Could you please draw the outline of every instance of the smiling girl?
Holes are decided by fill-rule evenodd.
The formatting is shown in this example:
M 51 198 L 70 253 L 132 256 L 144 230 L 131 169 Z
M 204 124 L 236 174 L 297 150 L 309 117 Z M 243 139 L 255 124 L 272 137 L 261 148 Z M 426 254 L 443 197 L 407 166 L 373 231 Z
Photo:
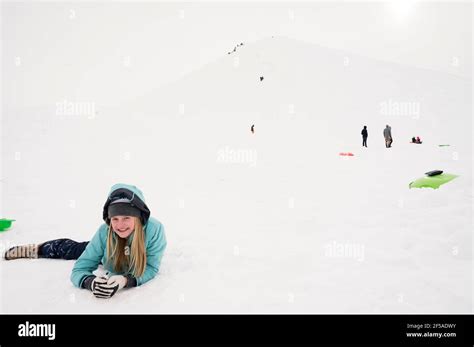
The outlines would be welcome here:
M 98 298 L 111 298 L 118 290 L 142 285 L 155 277 L 158 272 L 163 254 L 167 244 L 163 226 L 156 218 L 151 217 L 142 192 L 135 186 L 124 184 L 116 184 L 111 189 L 103 210 L 103 218 L 106 224 L 102 224 L 90 242 L 78 242 L 68 239 L 57 239 L 34 245 L 27 245 L 12 247 L 5 254 L 5 259 L 10 260 L 22 258 L 46 258 L 77 259 L 72 271 L 71 280 L 76 287 L 88 289 Z M 97 276 L 93 273 L 102 263 L 109 276 Z

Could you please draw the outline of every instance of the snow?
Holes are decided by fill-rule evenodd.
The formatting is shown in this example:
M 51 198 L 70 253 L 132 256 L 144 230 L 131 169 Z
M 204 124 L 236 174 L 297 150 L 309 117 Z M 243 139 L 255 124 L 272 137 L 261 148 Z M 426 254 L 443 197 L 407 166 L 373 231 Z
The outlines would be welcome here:
M 178 80 L 136 100 L 114 106 L 95 104 L 96 114 L 58 115 L 54 106 L 42 108 L 6 107 L 3 116 L 3 215 L 17 220 L 11 230 L 0 234 L 2 251 L 13 245 L 38 242 L 59 237 L 89 240 L 102 222 L 101 213 L 109 187 L 118 182 L 131 183 L 142 189 L 153 215 L 165 225 L 168 245 L 158 277 L 141 287 L 120 291 L 110 300 L 97 300 L 90 292 L 74 288 L 69 278 L 74 261 L 38 259 L 32 260 L 0 261 L 0 313 L 461 313 L 472 312 L 472 164 L 471 81 L 450 74 L 384 62 L 279 36 L 248 43 Z M 409 183 L 434 168 L 460 176 L 437 189 L 408 189 Z M 382 133 L 386 123 L 392 125 L 393 147 L 386 150 Z M 364 124 L 369 128 L 368 148 L 362 148 L 360 132 Z M 421 136 L 423 145 L 409 144 L 411 136 Z M 340 157 L 338 152 L 353 152 L 355 157 Z M 402 115 L 393 107 L 406 107 Z M 255 123 L 255 135 L 249 131 Z

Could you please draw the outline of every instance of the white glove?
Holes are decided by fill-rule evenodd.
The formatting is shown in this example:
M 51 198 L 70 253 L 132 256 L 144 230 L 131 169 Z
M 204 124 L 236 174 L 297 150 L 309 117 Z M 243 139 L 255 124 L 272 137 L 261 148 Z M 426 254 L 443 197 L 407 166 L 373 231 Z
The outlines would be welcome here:
M 112 276 L 108 279 L 107 284 L 109 286 L 114 286 L 118 285 L 118 290 L 122 289 L 123 288 L 127 285 L 127 279 L 125 276 L 121 275 L 116 275 Z
M 125 287 L 127 283 L 127 277 L 120 275 L 115 275 L 106 280 L 103 282 L 97 283 L 93 288 L 93 293 L 96 297 L 101 298 L 110 298 L 119 290 Z

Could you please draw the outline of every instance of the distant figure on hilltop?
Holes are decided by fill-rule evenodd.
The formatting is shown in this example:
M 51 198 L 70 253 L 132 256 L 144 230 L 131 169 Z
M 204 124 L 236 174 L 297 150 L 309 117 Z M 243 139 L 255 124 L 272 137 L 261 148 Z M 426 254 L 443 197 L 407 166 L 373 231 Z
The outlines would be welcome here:
M 393 141 L 392 135 L 391 132 L 391 127 L 388 125 L 386 125 L 386 127 L 383 132 L 383 136 L 384 134 L 386 148 L 390 148 Z
M 254 125 L 252 125 L 251 128 L 251 132 L 254 133 Z
M 239 43 L 241 44 L 237 44 L 232 51 L 228 52 L 227 53 L 227 54 L 231 54 L 235 52 L 236 52 L 237 47 L 243 46 L 243 43 Z
M 363 130 L 361 131 L 362 139 L 363 139 L 362 146 L 368 147 L 367 146 L 367 139 L 368 135 L 367 126 L 364 126 Z

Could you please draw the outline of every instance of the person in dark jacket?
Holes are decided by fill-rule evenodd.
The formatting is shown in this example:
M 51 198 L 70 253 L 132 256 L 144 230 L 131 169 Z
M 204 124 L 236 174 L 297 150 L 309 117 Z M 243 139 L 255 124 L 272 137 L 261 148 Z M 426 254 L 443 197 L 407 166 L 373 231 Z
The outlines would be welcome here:
M 386 148 L 390 148 L 393 141 L 392 135 L 391 132 L 391 127 L 388 125 L 386 125 L 386 127 L 383 132 L 384 137 L 385 141 Z
M 368 135 L 367 126 L 364 126 L 363 130 L 361 131 L 362 139 L 363 139 L 362 146 L 368 147 L 367 146 L 367 139 Z

